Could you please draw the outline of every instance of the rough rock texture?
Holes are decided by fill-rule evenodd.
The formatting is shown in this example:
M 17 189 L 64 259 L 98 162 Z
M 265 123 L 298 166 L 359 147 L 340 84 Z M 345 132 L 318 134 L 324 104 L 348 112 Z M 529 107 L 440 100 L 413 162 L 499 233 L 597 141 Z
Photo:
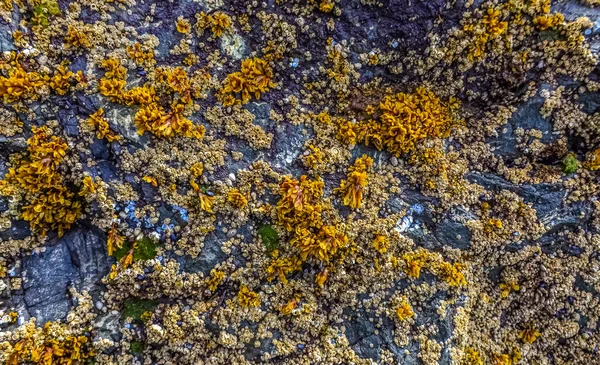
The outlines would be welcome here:
M 279 28 L 267 48 L 263 35 L 270 30 L 254 14 L 243 32 L 241 16 L 256 6 L 244 1 L 149 1 L 113 10 L 107 18 L 85 5 L 75 18 L 89 25 L 103 20 L 122 31 L 123 45 L 114 46 L 126 60 L 126 47 L 144 40 L 133 37 L 132 29 L 156 41 L 153 56 L 159 66 L 182 66 L 185 54 L 174 51 L 183 44 L 190 44 L 200 63 L 189 68 L 189 75 L 206 67 L 213 83 L 207 96 L 189 102 L 185 118 L 207 129 L 201 142 L 179 136 L 164 138 L 140 130 L 134 119 L 141 106 L 115 102 L 98 92 L 95 79 L 87 90 L 70 90 L 66 96 L 51 92 L 39 100 L 3 104 L 3 118 L 23 121 L 21 133 L 0 135 L 0 175 L 6 177 L 27 151 L 32 126 L 51 125 L 71 150 L 58 172 L 84 206 L 82 217 L 61 237 L 51 231 L 43 242 L 25 221 L 16 213 L 12 196 L 0 196 L 0 217 L 11 224 L 0 232 L 0 242 L 8 253 L 0 263 L 9 270 L 0 276 L 0 318 L 16 311 L 17 323 L 2 319 L 0 330 L 11 330 L 34 316 L 38 325 L 65 320 L 76 303 L 69 289 L 92 295 L 94 319 L 84 335 L 113 342 L 98 354 L 100 363 L 201 363 L 320 363 L 330 349 L 333 363 L 460 364 L 465 349 L 475 349 L 489 364 L 517 364 L 496 359 L 517 349 L 525 354 L 523 363 L 576 363 L 592 356 L 588 344 L 599 338 L 595 306 L 600 298 L 597 274 L 598 247 L 598 172 L 592 166 L 592 152 L 600 150 L 597 117 L 600 107 L 599 67 L 585 79 L 564 73 L 549 81 L 543 60 L 514 77 L 526 55 L 478 64 L 464 72 L 447 57 L 436 60 L 440 39 L 462 29 L 463 2 L 391 0 L 372 7 L 365 1 L 337 2 L 332 14 L 313 9 L 296 15 L 295 2 L 268 1 L 255 10 L 279 16 L 269 26 L 293 25 L 298 47 L 288 46 L 283 57 L 271 61 L 278 85 L 240 107 L 222 106 L 216 96 L 227 76 L 240 70 L 242 60 L 268 54 L 264 49 L 288 43 Z M 315 121 L 323 111 L 355 123 L 380 117 L 365 109 L 379 103 L 380 96 L 412 90 L 423 83 L 447 99 L 467 87 L 469 92 L 458 93 L 467 121 L 457 124 L 448 137 L 427 140 L 414 153 L 396 156 L 366 143 L 340 143 L 338 135 Z M 323 178 L 328 225 L 344 228 L 351 238 L 342 258 L 304 260 L 286 276 L 291 283 L 283 285 L 280 275 L 267 278 L 268 266 L 279 257 L 289 258 L 297 247 L 290 244 L 297 231 L 285 229 L 275 208 L 280 198 L 279 185 L 283 176 Z M 201 10 L 212 14 L 216 8 L 234 15 L 234 31 L 217 40 L 191 32 L 188 41 L 173 27 L 179 16 L 193 21 Z M 337 190 L 353 163 L 365 153 L 374 160 L 369 177 L 363 209 L 351 209 Z M 108 47 L 61 54 L 58 39 L 47 51 L 52 61 L 68 59 L 70 70 L 100 79 L 106 71 L 99 62 L 112 51 Z M 413 278 L 405 255 L 421 249 L 464 271 L 468 284 L 449 285 L 427 265 Z M 593 25 L 582 33 L 594 56 L 600 51 L 600 10 L 570 1 L 551 4 L 570 21 L 587 15 Z M 273 138 L 267 148 L 252 148 L 247 124 L 218 126 L 206 111 L 215 106 L 233 120 L 245 110 L 255 116 L 251 124 Z M 12 36 L 23 15 L 14 9 L 0 24 L 0 52 L 19 51 Z M 562 86 L 565 91 L 560 103 L 577 106 L 573 122 L 562 114 L 542 115 L 550 94 Z M 111 142 L 90 130 L 84 121 L 100 108 L 119 140 Z M 129 59 L 127 89 L 160 78 Z M 516 111 L 490 131 L 482 116 L 506 104 Z M 321 171 L 309 168 L 304 160 L 314 143 L 332 165 Z M 129 244 L 120 256 L 108 256 L 108 238 L 113 228 Z M 265 225 L 276 227 L 280 239 L 274 255 L 256 229 Z M 242 285 L 261 294 L 258 308 L 240 308 Z M 127 317 L 126 300 L 150 300 L 158 303 L 149 310 Z M 557 319 L 565 321 L 540 330 L 549 340 L 524 340 L 523 331 Z M 159 255 L 139 259 L 134 255 L 146 237 L 157 242 Z M 232 187 L 241 188 L 251 207 L 231 208 L 228 193 Z M 410 297 L 415 314 L 406 323 L 396 312 L 404 297 Z M 82 176 L 94 177 L 100 192 L 88 199 L 82 192 Z M 577 155 L 579 171 L 563 174 L 562 161 L 569 151 Z M 385 234 L 393 242 L 387 252 L 373 249 L 374 234 Z M 155 98 L 165 111 L 181 102 L 170 93 Z M 190 159 L 199 158 L 205 165 L 200 177 L 190 175 Z M 439 149 L 446 159 L 427 164 L 415 162 Z M 226 277 L 212 290 L 205 283 L 220 271 Z M 198 196 L 214 198 L 213 210 L 199 207 Z M 579 272 L 559 274 L 563 258 Z M 480 335 L 478 325 L 467 326 L 469 320 L 485 322 L 481 330 L 498 327 Z M 334 50 L 344 54 L 342 65 L 332 65 Z M 332 81 L 336 68 L 347 69 L 338 84 Z M 564 298 L 570 305 L 548 315 L 539 308 L 563 307 Z M 145 343 L 142 353 L 133 353 L 131 342 Z M 283 315 L 282 307 L 295 300 L 292 314 Z M 568 350 L 574 343 L 586 345 L 573 356 Z M 317 88 L 320 81 L 332 88 L 330 94 Z M 571 280 L 547 279 L 547 271 Z M 324 272 L 327 278 L 325 287 L 315 284 Z M 381 65 L 366 59 L 374 54 L 380 55 Z M 523 289 L 505 289 L 514 280 Z M 578 327 L 567 335 L 559 332 L 569 326 Z M 57 2 L 66 14 L 68 1 Z M 501 303 L 486 309 L 481 303 Z M 548 35 L 535 33 L 536 42 Z M 294 202 L 304 205 L 302 194 Z

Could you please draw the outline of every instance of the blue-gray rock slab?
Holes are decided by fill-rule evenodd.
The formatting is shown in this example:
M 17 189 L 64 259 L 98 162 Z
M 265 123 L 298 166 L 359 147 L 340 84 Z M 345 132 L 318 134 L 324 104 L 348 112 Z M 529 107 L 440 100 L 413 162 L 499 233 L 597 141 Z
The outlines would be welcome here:
M 516 129 L 521 128 L 525 130 L 529 130 L 533 129 L 540 130 L 542 134 L 541 142 L 545 143 L 549 143 L 556 140 L 556 136 L 552 134 L 553 126 L 549 119 L 542 117 L 540 110 L 544 103 L 543 97 L 535 97 L 520 106 L 517 110 L 511 117 L 506 125 L 500 127 L 499 136 L 490 139 L 489 144 L 493 147 L 496 154 L 505 158 L 516 158 L 520 152 L 517 149 L 517 139 L 515 135 Z
M 68 294 L 68 290 L 73 284 L 79 291 L 86 290 L 91 291 L 96 288 L 100 279 L 108 273 L 110 266 L 105 247 L 104 240 L 98 233 L 82 228 L 78 228 L 66 233 L 64 237 L 49 241 L 44 252 L 32 254 L 23 258 L 23 269 L 25 280 L 23 285 L 24 293 L 24 300 L 28 311 L 32 317 L 36 317 L 38 324 L 43 324 L 49 321 L 61 320 L 65 318 L 71 306 L 71 301 Z

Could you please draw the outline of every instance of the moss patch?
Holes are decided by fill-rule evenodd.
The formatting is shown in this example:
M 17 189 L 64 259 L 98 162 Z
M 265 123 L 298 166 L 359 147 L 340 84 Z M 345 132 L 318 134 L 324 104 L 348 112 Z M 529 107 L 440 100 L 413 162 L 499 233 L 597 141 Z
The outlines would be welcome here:
M 578 162 L 577 157 L 574 153 L 570 153 L 562 160 L 563 170 L 564 174 L 570 174 L 576 172 L 579 166 L 579 160 Z
M 144 343 L 139 341 L 134 341 L 130 343 L 130 352 L 133 354 L 139 354 L 143 351 L 144 347 Z
M 258 232 L 262 242 L 266 249 L 269 254 L 274 250 L 279 248 L 279 235 L 275 229 L 271 225 L 264 224 L 259 227 Z
M 156 252 L 158 244 L 149 238 L 145 237 L 135 242 L 134 246 L 133 257 L 134 262 L 142 260 L 148 260 L 152 259 L 156 256 Z M 122 247 L 114 251 L 114 256 L 117 260 L 121 260 L 132 248 L 132 244 L 128 242 L 124 242 Z
M 122 316 L 125 318 L 131 318 L 135 320 L 141 320 L 143 313 L 148 312 L 153 312 L 158 304 L 157 300 L 144 299 L 130 298 L 125 301 L 122 312 Z

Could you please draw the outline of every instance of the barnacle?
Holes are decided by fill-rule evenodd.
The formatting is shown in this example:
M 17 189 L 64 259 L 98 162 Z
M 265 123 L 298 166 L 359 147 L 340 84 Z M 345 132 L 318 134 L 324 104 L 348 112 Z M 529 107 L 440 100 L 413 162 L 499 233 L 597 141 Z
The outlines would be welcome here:
M 105 139 L 109 142 L 120 140 L 120 136 L 111 130 L 107 120 L 103 118 L 104 112 L 103 108 L 99 108 L 96 112 L 89 117 L 88 122 L 96 132 L 96 137 L 99 139 Z
M 269 64 L 265 60 L 256 57 L 245 59 L 241 65 L 241 71 L 228 74 L 217 96 L 224 106 L 232 105 L 237 103 L 246 104 L 251 98 L 260 99 L 260 95 L 276 85 L 273 82 L 273 72 Z
M 244 307 L 248 307 L 252 306 L 255 307 L 260 306 L 260 297 L 258 293 L 251 291 L 246 285 L 241 285 L 238 294 L 238 301 L 240 305 Z
M 341 192 L 343 196 L 343 204 L 349 206 L 354 209 L 360 208 L 363 196 L 363 191 L 367 184 L 367 171 L 374 161 L 369 157 L 364 154 L 362 157 L 357 159 L 354 165 L 350 168 L 346 179 L 341 181 L 340 187 L 335 189 L 337 192 Z
M 247 204 L 248 203 L 247 199 L 239 190 L 234 188 L 229 191 L 228 194 L 227 198 L 230 203 L 235 207 L 239 209 L 240 209 L 244 208 Z
M 266 269 L 267 277 L 267 281 L 272 281 L 276 276 L 284 284 L 288 283 L 286 276 L 291 273 L 300 269 L 301 264 L 299 260 L 292 258 L 275 258 Z

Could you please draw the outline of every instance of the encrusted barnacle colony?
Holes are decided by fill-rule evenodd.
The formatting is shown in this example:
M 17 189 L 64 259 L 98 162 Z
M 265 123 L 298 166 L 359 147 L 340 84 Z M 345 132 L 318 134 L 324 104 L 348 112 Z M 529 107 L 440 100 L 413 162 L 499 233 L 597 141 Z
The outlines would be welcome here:
M 174 1 L 152 0 L 0 0 L 0 365 L 221 364 L 406 364 L 441 365 L 598 364 L 600 310 L 597 279 L 600 239 L 600 143 L 599 9 L 597 0 L 390 1 L 378 0 Z

